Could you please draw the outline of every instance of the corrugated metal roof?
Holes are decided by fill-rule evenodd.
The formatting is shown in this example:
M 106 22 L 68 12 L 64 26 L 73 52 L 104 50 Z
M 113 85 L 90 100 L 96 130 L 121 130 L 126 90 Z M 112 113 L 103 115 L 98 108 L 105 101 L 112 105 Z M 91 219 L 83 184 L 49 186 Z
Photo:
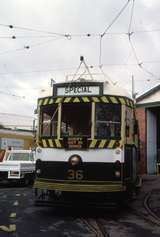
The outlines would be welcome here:
M 21 115 L 5 113 L 0 113 L 0 124 L 7 128 L 17 129 L 32 130 L 33 130 L 33 123 L 34 117 Z
M 160 90 L 160 84 L 159 84 L 155 86 L 145 92 L 139 96 L 138 96 L 136 100 L 138 104 L 139 101 L 139 103 L 144 99 L 152 95 L 158 91 Z

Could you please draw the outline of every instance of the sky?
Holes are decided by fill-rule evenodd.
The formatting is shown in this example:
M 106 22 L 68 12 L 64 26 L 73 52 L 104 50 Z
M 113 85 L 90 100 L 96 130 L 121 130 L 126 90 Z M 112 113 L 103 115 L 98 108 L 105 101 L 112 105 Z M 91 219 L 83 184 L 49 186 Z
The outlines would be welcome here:
M 160 28 L 160 0 L 57 0 L 0 0 L 0 103 L 0 113 L 7 114 L 16 114 L 26 116 L 34 116 L 34 111 L 37 105 L 37 98 L 46 95 L 46 91 L 51 90 L 50 82 L 51 78 L 58 82 L 65 80 L 66 76 L 72 78 L 80 63 L 80 56 L 83 55 L 91 73 L 96 74 L 103 73 L 103 77 L 125 88 L 130 92 L 132 91 L 132 76 L 134 77 L 135 87 L 135 92 L 139 95 L 158 84 L 160 79 L 160 48 L 159 44 Z M 84 73 L 84 68 L 82 67 L 79 73 Z

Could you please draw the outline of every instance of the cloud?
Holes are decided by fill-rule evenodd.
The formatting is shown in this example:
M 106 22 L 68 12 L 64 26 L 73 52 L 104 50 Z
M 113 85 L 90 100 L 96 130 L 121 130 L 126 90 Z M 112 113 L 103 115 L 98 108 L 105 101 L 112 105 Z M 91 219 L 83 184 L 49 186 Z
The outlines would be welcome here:
M 36 104 L 37 97 L 43 95 L 42 90 L 47 91 L 50 87 L 50 79 L 53 78 L 58 82 L 64 80 L 67 74 L 74 74 L 79 64 L 79 56 L 83 54 L 88 65 L 92 65 L 95 67 L 91 70 L 93 73 L 100 72 L 98 67 L 100 54 L 100 37 L 96 34 L 102 34 L 127 1 L 125 0 L 118 1 L 108 0 L 87 0 L 33 0 L 13 0 L 15 1 L 6 0 L 0 2 L 1 13 L 0 18 L 0 76 L 1 90 L 0 95 L 1 99 L 0 106 L 1 111 L 12 113 L 14 112 L 33 115 Z M 137 63 L 129 42 L 127 33 L 131 14 L 132 0 L 125 10 L 113 25 L 109 31 L 109 33 L 117 32 L 126 34 L 105 35 L 102 44 L 102 62 L 104 72 L 110 76 L 112 80 L 125 87 L 130 90 L 131 86 L 131 75 L 135 77 L 136 90 L 140 92 L 158 82 L 156 78 L 136 65 Z M 160 25 L 159 13 L 160 9 L 160 2 L 155 0 L 140 0 L 135 2 L 135 5 L 131 30 L 133 32 L 132 39 L 135 49 L 139 61 L 149 61 L 160 60 L 159 43 L 159 36 L 160 32 L 140 33 L 136 33 L 136 31 L 158 29 Z M 159 64 L 151 63 L 147 63 L 142 65 L 158 77 L 159 77 Z M 5 27 L 3 24 L 23 27 L 42 31 L 43 32 L 36 32 L 23 29 Z M 47 34 L 43 31 L 50 32 L 55 32 L 65 34 L 71 34 L 71 38 L 56 36 L 53 34 Z M 25 100 L 19 98 L 25 96 Z M 17 95 L 17 97 L 11 96 L 13 94 Z M 11 38 L 16 35 L 16 39 Z M 116 64 L 111 66 L 107 64 Z M 79 33 L 81 36 L 75 35 Z

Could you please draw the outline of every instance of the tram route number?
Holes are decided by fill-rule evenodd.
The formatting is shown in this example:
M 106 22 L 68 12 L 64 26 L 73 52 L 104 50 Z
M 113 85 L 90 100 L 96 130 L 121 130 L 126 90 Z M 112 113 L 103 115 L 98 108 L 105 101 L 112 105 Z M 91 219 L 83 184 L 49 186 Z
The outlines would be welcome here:
M 69 169 L 67 172 L 67 179 L 74 180 L 82 180 L 84 177 L 83 170 L 75 170 Z

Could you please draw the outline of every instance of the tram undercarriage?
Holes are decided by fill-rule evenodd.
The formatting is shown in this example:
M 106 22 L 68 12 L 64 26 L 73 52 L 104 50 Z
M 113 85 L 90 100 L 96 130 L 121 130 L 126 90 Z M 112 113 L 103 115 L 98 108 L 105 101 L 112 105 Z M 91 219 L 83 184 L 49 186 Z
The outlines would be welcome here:
M 126 203 L 127 201 L 131 201 L 138 193 L 141 185 L 141 181 L 140 177 L 139 177 L 136 182 L 137 183 L 128 184 L 128 186 L 124 185 L 121 184 L 123 183 L 114 184 L 116 183 L 109 183 L 111 184 L 105 186 L 106 190 L 105 192 L 99 191 L 104 189 L 104 187 L 95 188 L 95 189 L 90 188 L 91 191 L 87 190 L 88 187 L 86 187 L 87 192 L 81 191 L 81 187 L 80 190 L 77 184 L 75 186 L 75 190 L 77 191 L 63 191 L 59 189 L 55 190 L 43 189 L 37 188 L 38 185 L 35 182 L 35 204 L 37 205 L 48 206 L 70 206 L 74 207 L 81 206 L 85 206 L 89 207 L 92 206 L 97 207 L 114 204 L 119 203 Z M 65 190 L 65 188 L 62 189 Z

